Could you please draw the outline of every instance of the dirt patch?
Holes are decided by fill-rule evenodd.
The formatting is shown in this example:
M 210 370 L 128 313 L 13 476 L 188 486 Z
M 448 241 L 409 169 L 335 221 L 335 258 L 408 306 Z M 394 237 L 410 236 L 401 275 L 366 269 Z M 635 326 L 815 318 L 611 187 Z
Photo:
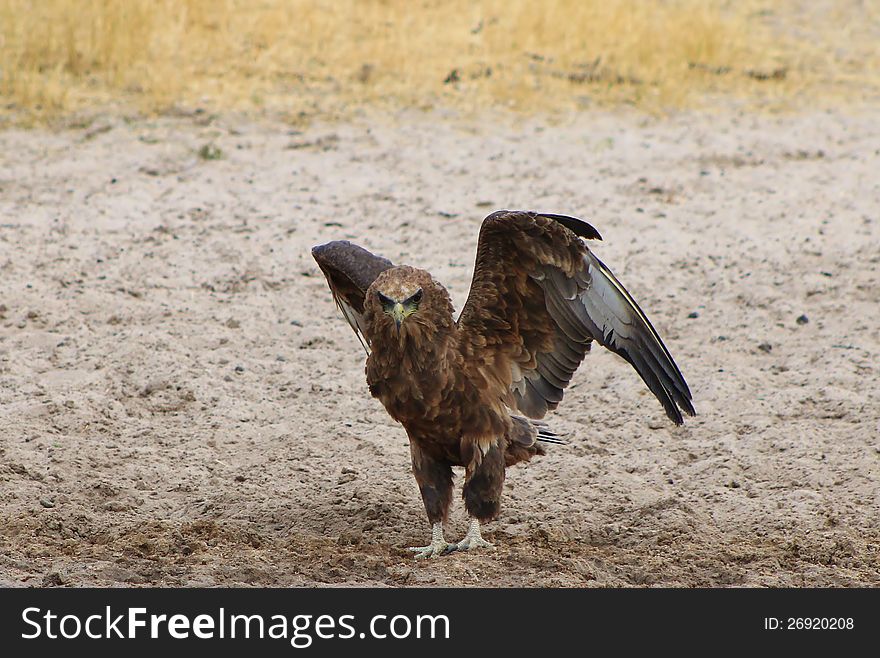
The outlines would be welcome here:
M 588 113 L 561 124 L 479 122 L 416 114 L 294 132 L 283 125 L 181 118 L 123 123 L 107 118 L 107 130 L 0 132 L 0 581 L 7 585 L 529 585 L 562 586 L 728 585 L 821 586 L 880 584 L 880 360 L 880 137 L 878 117 L 826 114 L 784 118 L 684 115 L 662 121 Z M 365 389 L 362 349 L 337 313 L 308 249 L 318 242 L 347 237 L 398 262 L 424 266 L 447 285 L 459 309 L 466 299 L 480 219 L 504 206 L 573 214 L 592 221 L 606 239 L 595 248 L 648 311 L 691 384 L 699 416 L 676 430 L 627 363 L 599 349 L 589 356 L 550 424 L 571 442 L 529 465 L 510 470 L 501 518 L 485 530 L 497 550 L 416 563 L 405 547 L 425 543 L 429 531 L 410 469 L 406 436 Z M 464 509 L 456 502 L 448 535 L 465 532 Z M 199 156 L 207 143 L 218 158 Z

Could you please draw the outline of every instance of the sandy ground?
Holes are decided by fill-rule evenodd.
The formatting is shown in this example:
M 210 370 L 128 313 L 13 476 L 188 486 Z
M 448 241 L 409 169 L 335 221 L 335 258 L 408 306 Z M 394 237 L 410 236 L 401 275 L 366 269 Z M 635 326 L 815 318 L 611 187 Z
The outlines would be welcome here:
M 100 120 L 83 129 L 0 132 L 0 585 L 152 585 L 817 586 L 880 586 L 880 115 L 813 114 L 790 117 L 685 114 L 665 120 L 586 113 L 561 123 L 484 121 L 406 114 L 297 131 L 285 125 L 198 116 L 145 121 Z M 308 250 L 318 242 L 347 237 L 394 260 L 426 267 L 447 284 L 459 309 L 466 299 L 480 219 L 498 207 L 570 213 L 592 221 L 606 240 L 594 247 L 650 314 L 692 387 L 699 416 L 675 429 L 627 363 L 599 348 L 588 357 L 551 424 L 571 441 L 541 459 L 509 470 L 502 517 L 485 532 L 498 550 L 416 562 L 404 547 L 426 543 L 429 530 L 410 469 L 406 436 L 365 389 L 362 349 L 336 310 Z M 447 535 L 462 535 L 467 521 L 457 497 Z M 222 149 L 220 160 L 197 155 L 207 143 Z

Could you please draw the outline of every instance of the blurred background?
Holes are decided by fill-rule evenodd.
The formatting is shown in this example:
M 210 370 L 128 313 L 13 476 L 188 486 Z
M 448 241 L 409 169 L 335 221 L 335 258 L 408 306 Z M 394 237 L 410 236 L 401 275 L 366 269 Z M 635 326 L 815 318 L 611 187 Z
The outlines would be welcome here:
M 549 0 L 543 1 L 377 0 L 0 0 L 0 98 L 5 122 L 34 122 L 107 107 L 152 114 L 184 109 L 269 111 L 295 122 L 314 117 L 345 116 L 365 106 L 452 107 L 468 110 L 497 105 L 528 113 L 560 111 L 625 103 L 656 113 L 684 107 L 703 107 L 732 102 L 775 109 L 808 104 L 819 107 L 877 100 L 880 65 L 880 3 L 875 0 Z

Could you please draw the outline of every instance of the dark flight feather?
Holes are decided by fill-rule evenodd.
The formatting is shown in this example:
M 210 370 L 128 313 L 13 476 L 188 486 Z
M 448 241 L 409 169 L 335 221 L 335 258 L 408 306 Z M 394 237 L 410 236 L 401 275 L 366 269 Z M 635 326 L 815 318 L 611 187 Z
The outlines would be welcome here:
M 598 232 L 587 223 L 567 216 L 502 210 L 487 217 L 481 230 L 471 293 L 459 319 L 461 331 L 474 334 L 476 345 L 486 342 L 491 353 L 482 355 L 485 360 L 507 359 L 511 364 L 511 391 L 515 407 L 527 415 L 541 417 L 561 401 L 563 391 L 594 340 L 628 361 L 661 403 L 669 418 L 677 424 L 683 423 L 682 414 L 695 415 L 687 384 L 664 344 L 640 307 L 608 268 L 578 238 L 600 239 Z M 484 341 L 482 335 L 492 331 L 494 340 Z M 542 307 L 545 312 L 536 314 L 533 309 Z M 505 324 L 492 317 L 505 317 Z

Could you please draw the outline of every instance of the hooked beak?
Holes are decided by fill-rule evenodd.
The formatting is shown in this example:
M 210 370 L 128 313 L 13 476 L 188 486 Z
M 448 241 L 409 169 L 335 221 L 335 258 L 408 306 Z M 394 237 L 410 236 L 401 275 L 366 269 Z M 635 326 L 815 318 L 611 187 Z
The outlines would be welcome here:
M 398 301 L 393 307 L 390 314 L 393 319 L 394 319 L 398 333 L 402 322 L 406 316 L 403 305 Z

